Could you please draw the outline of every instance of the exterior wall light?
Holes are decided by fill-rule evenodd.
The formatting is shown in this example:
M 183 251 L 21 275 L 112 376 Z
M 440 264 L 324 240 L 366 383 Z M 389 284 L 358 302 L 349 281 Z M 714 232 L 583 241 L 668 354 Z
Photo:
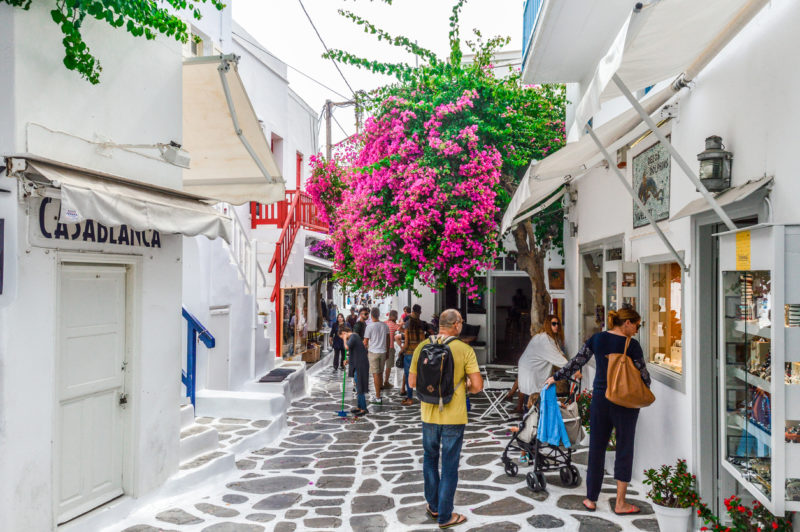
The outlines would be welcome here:
M 709 192 L 721 192 L 731 187 L 731 172 L 733 153 L 725 150 L 720 136 L 709 136 L 705 142 L 705 150 L 696 156 L 700 162 L 699 176 L 700 180 Z

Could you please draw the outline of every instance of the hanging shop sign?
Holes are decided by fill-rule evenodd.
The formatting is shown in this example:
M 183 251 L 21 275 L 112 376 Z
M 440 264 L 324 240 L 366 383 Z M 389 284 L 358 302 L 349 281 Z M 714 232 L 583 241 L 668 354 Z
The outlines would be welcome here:
M 670 190 L 670 169 L 671 159 L 668 149 L 659 141 L 633 158 L 632 170 L 633 174 L 633 190 L 638 196 L 642 203 L 650 212 L 657 222 L 669 218 Z M 649 224 L 645 215 L 634 202 L 633 209 L 633 227 L 637 228 Z
M 87 220 L 77 223 L 63 223 L 59 221 L 60 205 L 59 199 L 44 198 L 33 203 L 34 207 L 31 212 L 36 214 L 29 221 L 29 234 L 31 243 L 44 247 L 72 248 L 101 247 L 118 251 L 122 248 L 134 249 L 161 248 L 161 234 L 155 230 L 138 231 L 125 225 L 115 226 L 107 226 L 93 220 Z

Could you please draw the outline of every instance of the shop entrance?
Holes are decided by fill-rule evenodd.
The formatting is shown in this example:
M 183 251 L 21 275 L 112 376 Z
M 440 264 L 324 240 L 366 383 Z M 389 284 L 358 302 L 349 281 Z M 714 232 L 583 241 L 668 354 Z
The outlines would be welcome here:
M 126 285 L 127 268 L 123 266 L 79 264 L 62 264 L 60 273 L 59 298 L 58 356 L 56 368 L 57 404 L 57 423 L 54 451 L 56 512 L 60 524 L 123 494 L 124 423 L 126 348 Z
M 532 288 L 530 278 L 526 275 L 504 275 L 495 273 L 492 278 L 495 289 L 493 301 L 494 353 L 494 363 L 508 365 L 516 365 L 519 358 L 530 340 Z
M 581 286 L 582 294 L 580 307 L 581 317 L 581 342 L 587 339 L 596 333 L 604 330 L 605 316 L 606 311 L 603 300 L 603 249 L 581 253 Z

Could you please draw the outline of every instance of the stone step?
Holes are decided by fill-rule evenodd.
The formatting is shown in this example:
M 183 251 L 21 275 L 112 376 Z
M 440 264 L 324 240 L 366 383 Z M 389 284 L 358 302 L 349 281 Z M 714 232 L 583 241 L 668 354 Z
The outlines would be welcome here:
M 259 420 L 251 423 L 251 426 L 258 425 L 258 430 L 251 434 L 240 436 L 233 432 L 228 439 L 220 441 L 220 448 L 237 455 L 267 446 L 277 439 L 281 432 L 286 426 L 286 416 L 283 414 L 273 419 L 267 420 Z
M 201 417 L 220 418 L 266 419 L 274 418 L 284 413 L 287 404 L 284 395 L 277 393 L 246 391 L 212 390 L 201 390 L 196 393 L 196 414 Z
M 189 462 L 199 456 L 219 449 L 219 439 L 217 430 L 210 426 L 198 424 L 193 424 L 182 430 L 180 434 L 180 463 L 183 464 Z
M 188 461 L 181 463 L 179 470 L 170 480 L 172 485 L 177 493 L 189 489 L 197 484 L 208 480 L 218 475 L 227 475 L 235 470 L 235 455 L 231 452 L 219 449 L 199 455 Z
M 181 405 L 180 409 L 181 431 L 187 428 L 194 423 L 195 417 L 194 410 L 194 406 L 190 403 L 185 405 Z

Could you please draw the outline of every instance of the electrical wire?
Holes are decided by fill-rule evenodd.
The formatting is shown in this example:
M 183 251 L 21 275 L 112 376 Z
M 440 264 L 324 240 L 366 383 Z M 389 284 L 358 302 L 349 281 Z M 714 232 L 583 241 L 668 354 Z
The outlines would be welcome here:
M 345 136 L 346 137 L 350 136 L 348 134 L 339 122 L 331 112 L 331 116 L 342 132 Z
M 302 9 L 323 46 L 326 52 L 329 53 L 329 50 L 322 37 L 315 25 L 308 12 L 303 4 L 302 0 L 298 0 L 299 3 Z M 331 60 L 344 81 L 351 93 L 354 94 L 356 93 L 344 75 L 335 59 L 331 58 Z
M 249 44 L 279 61 L 284 64 L 289 68 L 331 92 L 345 99 L 348 99 L 348 97 L 316 79 L 297 68 L 287 63 L 260 45 L 239 34 L 234 31 L 232 33 Z

